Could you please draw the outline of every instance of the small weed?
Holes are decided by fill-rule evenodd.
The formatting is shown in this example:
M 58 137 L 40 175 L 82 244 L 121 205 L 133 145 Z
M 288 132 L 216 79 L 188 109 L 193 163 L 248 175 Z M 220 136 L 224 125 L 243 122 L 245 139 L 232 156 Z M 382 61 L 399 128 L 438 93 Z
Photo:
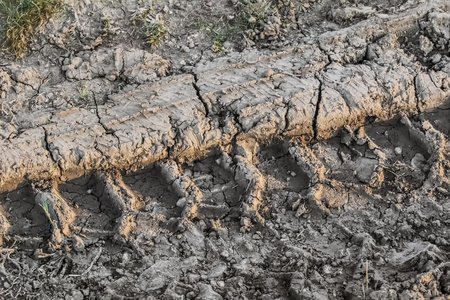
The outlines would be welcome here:
M 167 28 L 164 24 L 162 16 L 158 13 L 155 18 L 151 14 L 151 8 L 142 8 L 135 11 L 132 16 L 130 21 L 134 24 L 141 24 L 141 31 L 144 37 L 146 43 L 153 49 L 160 45 L 168 33 L 169 33 Z
M 43 209 L 45 214 L 49 220 L 51 224 L 52 225 L 53 225 L 53 221 L 50 214 L 49 209 L 48 203 L 46 199 L 44 197 L 41 204 L 39 204 L 42 208 Z
M 220 53 L 220 54 L 224 53 L 224 48 L 223 44 L 227 39 L 227 37 L 225 33 L 221 30 L 217 28 L 213 25 L 202 23 L 199 24 L 199 25 L 201 29 L 205 29 L 210 32 L 214 35 L 213 42 L 212 50 L 216 53 Z
M 225 36 L 221 34 L 216 34 L 218 35 L 215 35 L 213 43 L 213 51 L 216 53 L 224 53 L 223 43 L 225 42 L 226 38 Z
M 6 43 L 9 50 L 18 58 L 22 57 L 26 53 L 27 46 L 33 36 L 40 26 L 44 24 L 49 19 L 54 16 L 61 6 L 63 0 L 0 0 L 0 13 L 5 17 L 6 23 L 4 30 L 6 37 Z
M 103 17 L 101 21 L 102 29 L 104 35 L 116 35 L 120 29 L 119 27 L 115 27 L 114 24 L 113 20 L 108 16 L 107 15 Z
M 88 91 L 87 87 L 83 85 L 79 89 L 79 98 L 83 100 L 86 100 L 88 96 L 89 91 Z
M 228 32 L 232 35 L 236 35 L 242 32 L 243 28 L 240 24 L 235 24 L 237 25 L 229 25 L 228 28 Z
M 105 31 L 109 30 L 112 26 L 111 20 L 109 16 L 105 16 L 102 20 L 102 26 Z
M 150 45 L 150 47 L 154 49 L 155 48 L 159 45 L 160 45 L 163 40 L 167 34 L 169 32 L 168 31 L 165 26 L 161 23 L 152 23 L 144 22 L 143 29 L 143 35 L 144 33 L 146 43 Z

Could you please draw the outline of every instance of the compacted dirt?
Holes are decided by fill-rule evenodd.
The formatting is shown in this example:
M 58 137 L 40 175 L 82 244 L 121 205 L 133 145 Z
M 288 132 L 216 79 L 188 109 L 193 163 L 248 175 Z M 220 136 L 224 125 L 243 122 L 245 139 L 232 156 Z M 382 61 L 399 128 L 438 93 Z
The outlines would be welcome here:
M 24 58 L 17 59 L 4 50 L 0 55 L 0 279 L 1 299 L 412 299 L 450 299 L 450 4 L 447 0 L 307 1 L 83 1 L 66 1 L 63 10 L 40 29 Z M 150 43 L 148 24 L 166 29 L 158 45 Z

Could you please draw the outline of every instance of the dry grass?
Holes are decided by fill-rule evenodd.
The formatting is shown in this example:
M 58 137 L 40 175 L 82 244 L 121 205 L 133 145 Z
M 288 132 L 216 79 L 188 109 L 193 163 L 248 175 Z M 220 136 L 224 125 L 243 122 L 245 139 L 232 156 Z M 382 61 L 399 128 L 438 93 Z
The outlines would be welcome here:
M 9 50 L 18 58 L 23 56 L 26 52 L 27 47 L 31 39 L 38 29 L 41 26 L 49 19 L 54 16 L 61 6 L 63 0 L 0 0 L 0 14 L 2 14 L 6 22 L 4 30 L 6 37 L 6 43 Z

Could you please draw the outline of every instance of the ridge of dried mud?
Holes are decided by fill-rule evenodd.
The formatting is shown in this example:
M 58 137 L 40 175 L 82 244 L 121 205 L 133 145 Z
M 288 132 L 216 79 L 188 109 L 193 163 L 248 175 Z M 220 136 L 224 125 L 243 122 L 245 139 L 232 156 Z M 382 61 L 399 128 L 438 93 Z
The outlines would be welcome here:
M 450 11 L 447 1 L 423 1 L 398 14 L 380 14 L 338 30 L 298 38 L 296 46 L 274 50 L 248 50 L 213 59 L 200 57 L 192 67 L 170 70 L 170 61 L 160 55 L 123 44 L 83 50 L 45 66 L 14 62 L 0 65 L 0 95 L 4 105 L 0 123 L 0 192 L 1 274 L 4 294 L 18 298 L 69 299 L 247 299 L 447 299 L 450 294 L 449 234 L 450 156 L 448 112 L 450 108 Z M 335 10 L 338 16 L 354 11 Z

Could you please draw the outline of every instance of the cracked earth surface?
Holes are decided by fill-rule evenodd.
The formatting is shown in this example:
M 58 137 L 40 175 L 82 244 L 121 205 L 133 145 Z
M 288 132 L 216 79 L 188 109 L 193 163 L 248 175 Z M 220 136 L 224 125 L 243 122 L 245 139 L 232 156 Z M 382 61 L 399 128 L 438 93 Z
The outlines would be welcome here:
M 110 39 L 99 26 L 99 9 L 105 9 L 119 29 L 130 16 L 128 9 L 138 9 L 140 1 L 68 3 L 68 12 L 49 23 L 33 43 L 27 56 L 17 62 L 3 52 L 0 56 L 0 98 L 3 108 L 0 117 L 0 256 L 0 297 L 23 299 L 450 299 L 450 120 L 450 4 L 446 1 L 362 1 L 358 4 L 342 1 L 340 5 L 325 0 L 308 2 L 308 9 L 299 10 L 297 24 L 272 41 L 238 49 L 241 41 L 230 39 L 224 53 L 215 56 L 198 35 L 180 25 L 182 12 L 209 13 L 213 17 L 232 14 L 237 3 L 206 4 L 202 1 L 169 3 L 163 8 L 173 33 L 158 51 L 143 47 L 135 33 L 120 32 Z M 270 36 L 270 23 L 261 33 Z

